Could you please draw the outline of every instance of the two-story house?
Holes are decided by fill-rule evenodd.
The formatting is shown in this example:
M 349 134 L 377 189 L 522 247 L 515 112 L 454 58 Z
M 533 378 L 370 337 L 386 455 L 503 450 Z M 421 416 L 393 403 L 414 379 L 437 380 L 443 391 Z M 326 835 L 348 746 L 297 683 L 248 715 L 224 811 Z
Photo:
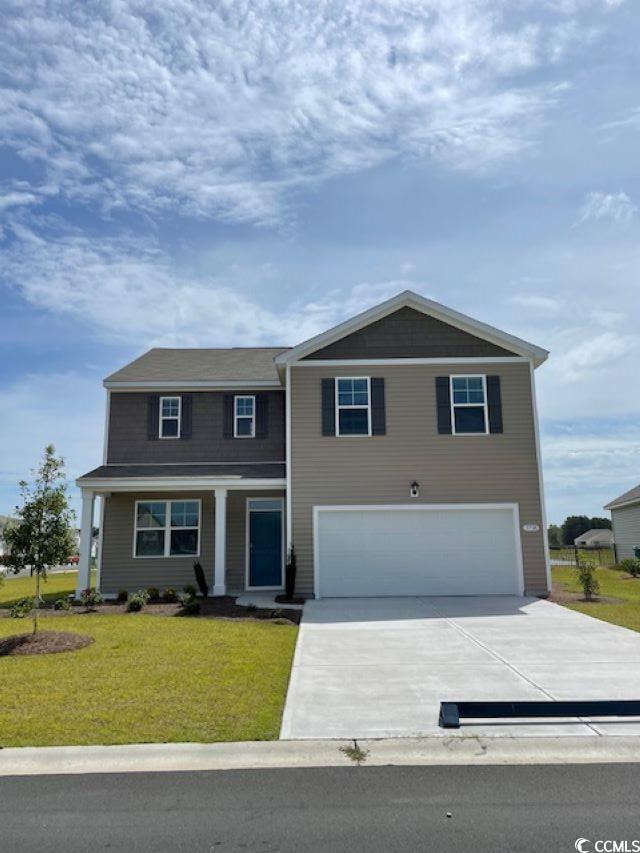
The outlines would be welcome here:
M 104 595 L 149 586 L 178 588 L 193 581 L 193 562 L 201 562 L 213 595 L 282 589 L 287 548 L 295 546 L 298 568 L 296 592 L 308 597 L 352 596 L 514 594 L 546 595 L 550 587 L 533 370 L 547 358 L 547 351 L 408 291 L 292 348 L 153 349 L 105 379 L 107 399 L 103 465 L 77 480 L 82 492 L 82 528 L 78 589 L 89 585 L 88 549 L 95 496 L 101 496 L 99 583 Z

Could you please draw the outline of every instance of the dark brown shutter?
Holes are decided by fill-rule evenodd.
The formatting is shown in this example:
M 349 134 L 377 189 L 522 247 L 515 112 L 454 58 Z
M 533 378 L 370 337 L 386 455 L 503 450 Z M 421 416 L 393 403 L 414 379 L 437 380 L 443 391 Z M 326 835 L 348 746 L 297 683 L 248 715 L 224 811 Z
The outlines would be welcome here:
M 268 432 L 268 395 L 264 393 L 257 393 L 255 399 L 256 412 L 255 427 L 255 437 L 259 439 L 267 438 Z
M 180 435 L 181 439 L 191 439 L 192 435 L 192 394 L 183 394 L 181 397 L 181 428 Z
M 384 378 L 370 378 L 371 397 L 372 435 L 386 435 L 385 389 L 385 383 Z
M 335 379 L 332 378 L 322 379 L 321 388 L 322 386 L 322 435 L 327 436 L 335 436 L 336 432 L 335 423 Z
M 436 377 L 436 397 L 438 434 L 452 434 L 450 394 L 450 378 L 447 376 Z
M 147 395 L 147 438 L 150 440 L 155 440 L 159 438 L 159 395 L 153 394 Z
M 223 399 L 223 438 L 233 438 L 234 434 L 234 395 L 230 394 L 224 394 Z
M 501 395 L 500 376 L 486 376 L 487 399 L 489 422 L 489 433 L 503 433 L 503 425 Z

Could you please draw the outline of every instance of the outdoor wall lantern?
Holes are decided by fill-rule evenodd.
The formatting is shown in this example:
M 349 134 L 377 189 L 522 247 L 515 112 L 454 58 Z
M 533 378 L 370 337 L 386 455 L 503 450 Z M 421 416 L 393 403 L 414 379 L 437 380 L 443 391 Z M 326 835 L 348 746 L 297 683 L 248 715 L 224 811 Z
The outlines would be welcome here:
M 410 497 L 415 498 L 419 497 L 420 491 L 419 483 L 415 480 L 411 483 L 410 490 Z

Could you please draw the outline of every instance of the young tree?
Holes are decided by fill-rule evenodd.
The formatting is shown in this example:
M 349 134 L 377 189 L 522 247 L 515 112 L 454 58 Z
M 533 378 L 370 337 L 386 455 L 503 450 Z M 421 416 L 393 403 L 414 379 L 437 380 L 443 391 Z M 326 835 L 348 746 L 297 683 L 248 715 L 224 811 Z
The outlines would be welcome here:
M 22 506 L 16 507 L 17 519 L 5 530 L 5 536 L 10 552 L 8 560 L 9 567 L 16 572 L 24 568 L 30 568 L 31 574 L 36 576 L 36 591 L 33 613 L 33 634 L 38 630 L 38 612 L 40 604 L 40 581 L 45 577 L 49 567 L 67 562 L 74 549 L 74 543 L 71 527 L 75 517 L 68 505 L 63 458 L 56 457 L 53 445 L 47 445 L 42 462 L 33 472 L 33 483 L 20 482 Z

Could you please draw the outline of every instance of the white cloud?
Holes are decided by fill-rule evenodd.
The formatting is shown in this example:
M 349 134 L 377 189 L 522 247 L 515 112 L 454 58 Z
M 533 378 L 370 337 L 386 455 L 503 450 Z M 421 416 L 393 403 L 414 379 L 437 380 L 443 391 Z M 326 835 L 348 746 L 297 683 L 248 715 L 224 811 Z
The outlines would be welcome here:
M 249 280 L 257 289 L 274 275 L 271 267 L 249 268 L 233 265 L 211 277 L 195 276 L 175 267 L 155 244 L 139 239 L 90 239 L 84 236 L 70 235 L 47 242 L 23 226 L 14 230 L 19 238 L 6 253 L 4 271 L 6 277 L 33 306 L 62 315 L 69 315 L 99 331 L 108 340 L 135 341 L 140 345 L 213 346 L 287 344 L 299 342 L 415 284 L 402 279 L 358 284 L 346 292 L 338 290 L 325 291 L 321 298 L 298 299 L 285 309 L 260 304 L 243 292 Z
M 561 521 L 566 515 L 584 512 L 590 515 L 603 515 L 603 505 L 640 481 L 640 426 L 636 425 L 610 423 L 603 417 L 600 423 L 595 418 L 590 432 L 579 429 L 559 434 L 543 435 L 541 441 L 546 493 L 551 497 L 549 511 L 550 521 Z
M 283 202 L 297 189 L 331 176 L 366 168 L 400 155 L 427 156 L 455 169 L 485 169 L 530 146 L 545 112 L 567 90 L 559 80 L 534 85 L 525 74 L 553 65 L 573 47 L 581 47 L 606 4 L 577 0 L 569 6 L 527 3 L 516 13 L 509 0 L 308 0 L 284 5 L 271 0 L 210 3 L 199 0 L 156 0 L 152 5 L 129 0 L 105 4 L 47 4 L 41 0 L 29 0 L 4 11 L 0 42 L 6 85 L 0 96 L 0 141 L 23 157 L 45 166 L 49 181 L 72 199 L 100 204 L 107 209 L 129 207 L 156 212 L 175 206 L 190 214 L 264 223 L 283 219 Z
M 564 381 L 571 382 L 582 380 L 595 373 L 602 368 L 610 368 L 615 361 L 623 355 L 631 352 L 638 347 L 639 342 L 636 336 L 617 334 L 613 332 L 605 332 L 595 335 L 588 335 L 586 340 L 581 341 L 563 352 L 558 366 Z
M 37 203 L 39 200 L 38 196 L 32 193 L 22 192 L 8 192 L 0 195 L 0 213 L 10 208 L 15 207 L 29 205 Z
M 594 191 L 587 194 L 584 204 L 580 212 L 579 218 L 574 225 L 578 226 L 591 221 L 608 221 L 618 224 L 631 222 L 637 215 L 638 209 L 631 199 L 625 192 L 611 193 L 606 193 Z
M 563 304 L 562 301 L 555 298 L 541 295 L 518 294 L 511 297 L 510 301 L 514 304 L 525 308 L 539 315 L 552 316 L 556 316 L 561 312 Z

